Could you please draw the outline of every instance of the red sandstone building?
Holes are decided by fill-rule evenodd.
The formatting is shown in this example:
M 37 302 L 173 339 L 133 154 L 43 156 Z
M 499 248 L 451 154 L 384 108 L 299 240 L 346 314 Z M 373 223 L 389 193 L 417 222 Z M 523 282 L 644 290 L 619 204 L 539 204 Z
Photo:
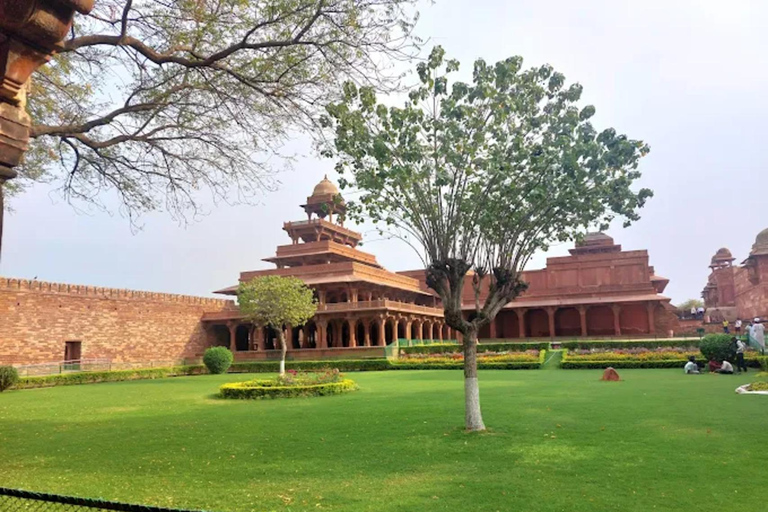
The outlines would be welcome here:
M 702 294 L 710 319 L 716 321 L 723 319 L 733 320 L 738 319 L 768 318 L 768 228 L 758 234 L 749 255 L 739 267 L 732 264 L 735 259 L 728 248 L 720 248 L 712 258 L 710 267 L 711 271 Z
M 105 358 L 118 362 L 178 361 L 199 358 L 207 345 L 231 346 L 239 359 L 270 357 L 275 346 L 275 333 L 243 321 L 234 301 L 0 278 L 0 363 L 25 364 L 84 358 Z M 278 247 L 274 256 L 264 259 L 277 268 L 242 272 L 238 278 L 243 282 L 262 275 L 287 275 L 299 277 L 317 293 L 318 313 L 304 326 L 286 326 L 292 358 L 382 356 L 383 346 L 397 339 L 456 339 L 456 334 L 445 324 L 439 298 L 425 285 L 424 270 L 391 273 L 380 266 L 375 256 L 357 249 L 362 235 L 343 226 L 344 203 L 337 188 L 325 178 L 302 206 L 307 219 L 283 223 L 290 243 Z M 663 292 L 669 280 L 655 274 L 646 250 L 625 251 L 604 233 L 593 233 L 571 250 L 569 256 L 548 258 L 546 268 L 523 273 L 530 289 L 500 312 L 495 321 L 480 333 L 480 338 L 521 340 L 535 338 L 615 336 L 667 336 L 677 328 L 677 320 Z M 474 296 L 469 279 L 463 294 L 467 316 L 474 310 Z M 236 295 L 237 285 L 218 291 L 226 295 Z M 768 265 L 759 264 L 764 277 Z

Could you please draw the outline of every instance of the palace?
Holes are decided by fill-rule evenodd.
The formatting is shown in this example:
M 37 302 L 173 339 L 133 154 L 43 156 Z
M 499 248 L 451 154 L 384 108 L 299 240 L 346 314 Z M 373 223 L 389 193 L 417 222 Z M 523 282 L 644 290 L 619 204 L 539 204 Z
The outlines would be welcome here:
M 733 266 L 734 257 L 728 248 L 720 248 L 711 259 L 709 278 L 702 294 L 711 322 L 726 319 L 733 321 L 738 319 L 768 318 L 768 228 L 757 235 L 749 255 L 740 266 Z
M 16 279 L 0 278 L 0 364 L 30 365 L 66 360 L 106 359 L 115 363 L 170 364 L 198 361 L 207 347 L 214 345 L 230 346 L 238 360 L 275 358 L 275 332 L 244 322 L 234 301 Z M 440 299 L 426 286 L 424 270 L 389 272 L 381 266 L 373 255 L 358 249 L 362 235 L 342 225 L 346 206 L 336 186 L 324 178 L 301 206 L 307 219 L 282 224 L 291 242 L 278 247 L 274 256 L 265 259 L 274 269 L 240 272 L 239 282 L 266 275 L 297 276 L 315 291 L 318 303 L 316 316 L 304 326 L 286 326 L 291 358 L 356 357 L 383 357 L 383 347 L 397 339 L 461 340 L 445 323 Z M 493 323 L 481 330 L 480 340 L 506 339 L 511 340 L 592 337 L 667 337 L 678 329 L 677 318 L 663 292 L 669 280 L 655 274 L 646 250 L 625 251 L 604 233 L 592 233 L 570 251 L 570 256 L 548 258 L 546 268 L 523 272 L 529 289 L 500 312 Z M 763 288 L 768 280 L 762 242 L 752 257 L 756 263 L 736 280 L 737 288 L 760 277 Z M 474 311 L 474 293 L 468 278 L 463 291 L 463 307 L 468 318 Z M 237 284 L 216 292 L 228 296 L 236 296 Z
M 445 324 L 439 298 L 426 285 L 424 269 L 391 273 L 380 266 L 373 255 L 356 249 L 362 235 L 343 226 L 344 202 L 336 186 L 326 178 L 319 183 L 303 206 L 308 220 L 286 222 L 283 226 L 292 243 L 277 247 L 276 256 L 263 260 L 277 265 L 275 269 L 241 272 L 240 282 L 267 275 L 296 276 L 316 291 L 318 314 L 304 326 L 287 326 L 287 338 L 295 356 L 317 357 L 319 352 L 326 356 L 331 349 L 352 349 L 363 354 L 367 349 L 389 344 L 397 338 L 442 340 L 461 338 Z M 571 256 L 549 258 L 545 269 L 524 272 L 523 279 L 530 284 L 527 292 L 504 308 L 492 323 L 479 334 L 481 339 L 513 339 L 600 336 L 669 336 L 676 326 L 676 318 L 667 298 L 661 295 L 669 280 L 655 274 L 646 251 L 625 251 L 604 233 L 591 233 L 570 252 Z M 233 307 L 204 314 L 202 320 L 219 344 L 230 346 L 240 358 L 260 358 L 275 347 L 276 334 L 265 328 L 257 328 L 242 321 L 238 309 Z M 474 310 L 474 293 L 468 278 L 463 293 L 463 305 L 468 318 Z M 236 296 L 237 284 L 215 292 Z

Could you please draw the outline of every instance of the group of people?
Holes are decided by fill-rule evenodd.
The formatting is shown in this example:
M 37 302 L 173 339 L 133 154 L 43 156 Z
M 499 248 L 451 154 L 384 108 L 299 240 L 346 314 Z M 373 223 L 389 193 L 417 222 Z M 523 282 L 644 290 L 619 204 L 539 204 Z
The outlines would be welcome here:
M 700 306 L 698 308 L 694 306 L 692 306 L 690 310 L 690 317 L 693 319 L 703 320 L 705 311 L 704 307 Z
M 747 346 L 738 336 L 732 339 L 736 349 L 736 357 L 737 373 L 748 372 L 743 353 L 747 351 Z M 734 374 L 734 368 L 732 363 L 724 359 L 721 363 L 713 359 L 708 362 L 709 373 Z M 685 374 L 697 374 L 701 373 L 694 356 L 690 356 L 688 361 L 684 367 Z
M 748 343 L 763 353 L 765 352 L 765 327 L 760 318 L 755 318 L 754 321 L 750 321 L 744 330 Z M 735 334 L 739 337 L 742 333 L 743 324 L 741 319 L 737 319 L 734 325 Z M 723 333 L 730 334 L 730 322 L 727 320 L 723 320 Z

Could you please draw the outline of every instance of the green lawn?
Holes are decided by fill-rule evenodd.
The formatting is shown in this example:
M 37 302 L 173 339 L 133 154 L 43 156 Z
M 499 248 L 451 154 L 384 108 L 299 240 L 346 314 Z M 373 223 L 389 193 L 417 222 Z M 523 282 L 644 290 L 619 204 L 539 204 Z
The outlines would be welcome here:
M 221 383 L 252 378 L 248 375 L 204 376 L 7 392 L 0 394 L 0 486 L 161 505 L 231 511 L 290 510 L 373 511 L 536 511 L 765 510 L 768 481 L 768 396 L 737 396 L 733 389 L 751 379 L 721 375 L 684 376 L 680 370 L 621 370 L 622 383 L 599 382 L 600 371 L 574 371 L 484 371 L 480 377 L 484 417 L 492 433 L 471 436 L 463 432 L 462 383 L 460 371 L 407 371 L 349 374 L 360 384 L 360 391 L 339 396 L 267 401 L 226 401 L 212 397 Z

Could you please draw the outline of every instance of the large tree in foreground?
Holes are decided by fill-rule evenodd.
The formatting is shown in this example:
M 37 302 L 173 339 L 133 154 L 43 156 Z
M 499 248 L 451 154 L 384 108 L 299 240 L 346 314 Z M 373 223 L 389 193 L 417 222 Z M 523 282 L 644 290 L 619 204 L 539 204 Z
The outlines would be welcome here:
M 260 327 L 267 326 L 276 332 L 281 352 L 280 367 L 279 371 L 280 375 L 285 375 L 285 361 L 288 342 L 285 337 L 285 326 L 291 326 L 296 327 L 300 326 L 313 317 L 316 311 L 316 303 L 311 289 L 306 286 L 302 280 L 294 277 L 271 276 L 257 277 L 250 281 L 240 283 L 238 290 L 238 302 L 240 310 L 245 318 Z
M 564 76 L 547 66 L 523 70 L 521 57 L 513 57 L 492 65 L 476 60 L 471 83 L 449 82 L 450 73 L 458 70 L 458 62 L 444 60 L 444 51 L 439 47 L 417 68 L 420 82 L 402 108 L 378 104 L 373 89 L 347 84 L 343 101 L 329 105 L 324 121 L 335 129 L 335 144 L 326 151 L 327 156 L 337 158 L 342 187 L 354 187 L 361 193 L 357 202 L 347 204 L 351 214 L 394 229 L 420 251 L 427 269 L 427 283 L 441 297 L 447 324 L 463 334 L 466 424 L 467 430 L 484 430 L 477 377 L 476 344 L 479 329 L 493 320 L 499 310 L 527 288 L 520 274 L 535 251 L 546 250 L 551 242 L 573 240 L 591 226 L 603 226 L 619 216 L 628 224 L 639 217 L 636 212 L 652 194 L 648 189 L 633 190 L 639 159 L 649 151 L 645 143 L 618 134 L 614 129 L 596 130 L 590 122 L 596 108 L 578 104 L 583 90 L 579 84 L 566 85 Z M 462 313 L 462 288 L 470 270 L 475 293 L 473 312 L 467 319 Z
M 315 131 L 318 114 L 327 102 L 337 98 L 343 82 L 348 80 L 389 91 L 397 78 L 385 64 L 409 56 L 413 47 L 411 0 L 99 0 L 90 15 L 79 18 L 55 60 L 33 77 L 28 106 L 33 119 L 32 144 L 17 180 L 8 183 L 11 193 L 31 180 L 50 181 L 60 185 L 65 197 L 103 205 L 103 192 L 118 193 L 123 212 L 131 216 L 160 207 L 180 216 L 195 210 L 201 197 L 195 191 L 207 188 L 215 197 L 245 198 L 272 184 L 273 164 L 291 133 Z

